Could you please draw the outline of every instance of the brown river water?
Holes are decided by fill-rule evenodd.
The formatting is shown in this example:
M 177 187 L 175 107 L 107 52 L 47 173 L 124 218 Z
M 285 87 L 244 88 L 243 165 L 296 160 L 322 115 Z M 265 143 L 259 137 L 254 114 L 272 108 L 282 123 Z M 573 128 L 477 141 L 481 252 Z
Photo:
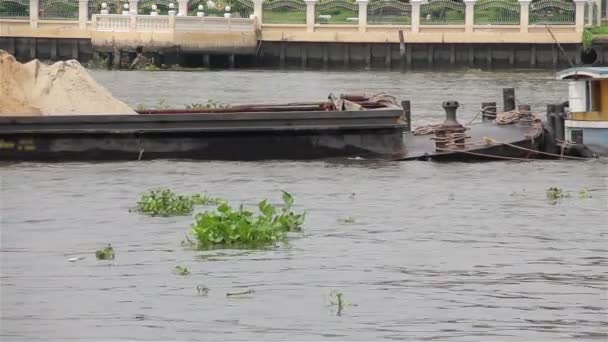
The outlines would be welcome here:
M 336 161 L 294 162 L 285 161 L 231 162 L 155 161 L 112 163 L 0 163 L 0 271 L 0 341 L 200 340 L 408 340 L 501 341 L 606 340 L 608 336 L 608 159 L 584 162 L 562 161 L 467 163 Z M 552 80 L 552 72 L 504 73 L 343 73 L 252 71 L 147 73 L 95 71 L 92 75 L 120 98 L 131 104 L 155 105 L 162 99 L 173 106 L 212 100 L 228 103 L 316 100 L 341 91 L 385 91 L 411 101 L 416 122 L 439 120 L 443 116 L 440 101 L 454 99 L 462 102 L 460 119 L 472 118 L 482 101 L 500 101 L 501 87 L 514 86 L 520 103 L 529 103 L 540 113 L 548 102 L 559 102 L 566 98 L 566 84 Z M 291 235 L 289 243 L 270 250 L 219 250 L 200 252 L 179 246 L 193 221 L 192 217 L 153 218 L 130 212 L 143 190 L 161 186 L 188 193 L 203 192 L 253 207 L 263 197 L 279 203 L 281 190 L 291 191 L 296 199 L 296 209 L 307 212 L 303 232 Z M 109 243 L 117 250 L 114 262 L 96 261 L 93 251 Z M 572 192 L 572 196 L 552 204 L 544 192 L 553 185 Z M 339 316 L 330 301 L 331 291 L 340 291 L 348 303 Z M 187 267 L 192 275 L 182 277 L 171 272 L 178 265 Z M 227 297 L 225 293 L 254 290 L 250 295 Z M 197 294 L 197 285 L 208 287 L 207 297 Z M 578 192 L 587 188 L 592 198 L 580 198 Z M 353 224 L 339 221 L 352 216 Z M 85 258 L 71 263 L 68 258 Z

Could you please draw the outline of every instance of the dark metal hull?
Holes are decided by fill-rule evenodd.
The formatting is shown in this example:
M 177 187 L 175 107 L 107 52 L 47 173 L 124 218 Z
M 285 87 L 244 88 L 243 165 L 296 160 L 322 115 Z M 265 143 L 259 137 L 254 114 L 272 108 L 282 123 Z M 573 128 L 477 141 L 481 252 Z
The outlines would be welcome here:
M 452 161 L 477 161 L 535 159 L 546 159 L 547 155 L 542 155 L 543 143 L 543 130 L 528 124 L 497 125 L 493 122 L 473 124 L 467 132 L 468 142 L 479 142 L 485 139 L 494 141 L 487 145 L 479 144 L 466 145 L 459 149 L 443 150 L 437 151 L 433 135 L 415 135 L 411 132 L 404 133 L 404 139 L 406 146 L 406 154 L 398 160 Z
M 214 160 L 315 159 L 358 156 L 372 158 L 390 157 L 403 152 L 402 132 L 405 125 L 401 118 L 402 112 L 398 110 L 375 110 L 374 111 L 336 112 L 241 113 L 164 115 L 27 117 L 0 117 L 0 160 L 25 161 L 43 161 L 185 159 Z

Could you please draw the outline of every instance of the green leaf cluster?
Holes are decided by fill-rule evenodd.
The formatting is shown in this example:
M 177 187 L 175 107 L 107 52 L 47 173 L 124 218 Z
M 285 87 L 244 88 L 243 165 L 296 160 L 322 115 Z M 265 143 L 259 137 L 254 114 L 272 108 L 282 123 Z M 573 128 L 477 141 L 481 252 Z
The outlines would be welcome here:
M 178 275 L 185 276 L 186 276 L 190 275 L 190 271 L 186 268 L 188 267 L 184 267 L 177 265 L 174 269 L 174 273 Z
M 192 229 L 199 249 L 228 248 L 261 248 L 271 246 L 285 239 L 287 231 L 300 231 L 306 215 L 296 213 L 291 210 L 294 202 L 293 195 L 283 191 L 283 205 L 280 209 L 265 200 L 258 203 L 259 212 L 257 215 L 241 206 L 236 210 L 225 202 L 218 205 L 215 211 L 207 211 L 196 215 Z
M 561 188 L 557 187 L 551 187 L 546 191 L 546 195 L 549 200 L 553 200 L 555 201 L 561 199 L 570 197 L 570 193 L 565 191 Z
M 191 214 L 195 205 L 208 205 L 221 203 L 222 199 L 213 198 L 203 195 L 197 194 L 188 196 L 186 195 L 180 195 L 169 189 L 153 189 L 142 195 L 140 201 L 137 202 L 137 211 L 153 216 L 162 216 L 166 217 L 173 216 L 181 216 Z
M 115 254 L 114 250 L 110 244 L 108 244 L 108 246 L 98 250 L 95 253 L 97 259 L 100 260 L 114 260 L 115 258 Z

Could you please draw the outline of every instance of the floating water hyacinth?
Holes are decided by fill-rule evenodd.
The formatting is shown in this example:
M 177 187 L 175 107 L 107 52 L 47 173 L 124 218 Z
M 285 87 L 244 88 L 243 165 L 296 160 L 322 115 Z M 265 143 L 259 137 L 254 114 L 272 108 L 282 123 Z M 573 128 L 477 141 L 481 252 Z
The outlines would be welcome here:
M 96 251 L 95 254 L 97 259 L 100 260 L 114 260 L 115 258 L 115 253 L 113 248 L 109 243 L 108 246 Z
M 184 216 L 192 213 L 195 205 L 208 205 L 221 203 L 222 199 L 213 198 L 206 195 L 194 194 L 196 195 L 180 195 L 169 189 L 155 189 L 143 194 L 137 204 L 137 211 L 152 216 L 161 216 L 165 217 L 174 216 Z
M 284 240 L 287 232 L 300 231 L 306 215 L 296 213 L 291 210 L 294 200 L 293 196 L 287 192 L 283 192 L 283 208 L 277 208 L 266 200 L 259 202 L 258 206 L 259 214 L 255 214 L 251 211 L 245 209 L 242 205 L 238 208 L 233 208 L 227 203 L 222 203 L 213 211 L 206 211 L 195 216 L 195 222 L 192 226 L 192 231 L 199 249 L 230 248 L 262 248 L 272 246 L 278 242 Z

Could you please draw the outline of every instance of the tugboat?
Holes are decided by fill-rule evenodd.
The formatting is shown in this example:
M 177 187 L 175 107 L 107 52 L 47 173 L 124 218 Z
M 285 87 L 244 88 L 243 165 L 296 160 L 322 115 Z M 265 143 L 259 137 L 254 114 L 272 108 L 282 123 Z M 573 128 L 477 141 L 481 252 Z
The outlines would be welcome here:
M 565 119 L 561 128 L 560 120 L 556 120 L 555 135 L 557 142 L 567 147 L 576 146 L 581 146 L 589 150 L 597 156 L 608 157 L 608 67 L 577 67 L 564 70 L 558 73 L 557 78 L 561 80 L 569 80 L 569 98 L 568 105 L 565 109 Z

